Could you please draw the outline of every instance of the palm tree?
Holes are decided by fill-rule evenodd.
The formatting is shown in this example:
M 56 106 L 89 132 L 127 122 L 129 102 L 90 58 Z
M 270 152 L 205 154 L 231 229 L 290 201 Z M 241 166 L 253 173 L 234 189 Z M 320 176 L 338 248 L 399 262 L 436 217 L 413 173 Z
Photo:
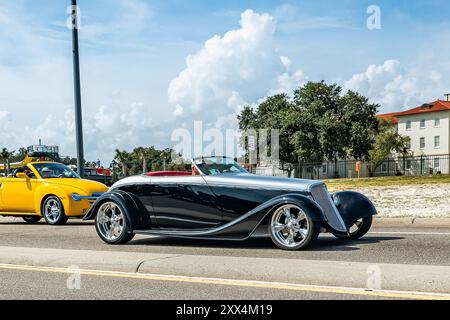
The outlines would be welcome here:
M 118 149 L 116 149 L 115 153 L 116 153 L 114 159 L 118 161 L 121 166 L 122 170 L 122 176 L 125 177 L 128 175 L 128 163 L 131 159 L 130 153 L 124 150 L 125 151 L 121 151 Z
M 6 149 L 8 148 L 3 148 L 1 152 L 0 153 L 0 157 L 3 161 L 4 167 L 5 175 L 8 175 L 9 174 L 9 170 L 8 165 L 10 157 L 14 154 L 14 152 L 10 152 Z
M 137 148 L 132 151 L 134 152 L 138 159 L 142 161 L 142 173 L 146 173 L 147 171 L 147 158 L 149 155 L 148 149 L 143 147 L 139 147 Z

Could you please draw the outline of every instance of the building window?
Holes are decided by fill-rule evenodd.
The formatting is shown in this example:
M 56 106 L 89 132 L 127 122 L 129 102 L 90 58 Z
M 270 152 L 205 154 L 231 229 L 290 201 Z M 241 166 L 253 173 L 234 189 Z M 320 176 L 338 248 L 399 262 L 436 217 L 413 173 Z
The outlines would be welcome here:
M 322 165 L 322 173 L 325 174 L 327 173 L 327 165 Z
M 425 137 L 421 137 L 420 140 L 420 149 L 425 149 Z
M 406 130 L 410 130 L 411 128 L 411 120 L 407 120 L 409 121 L 406 121 Z
M 434 139 L 434 147 L 436 148 L 440 148 L 440 136 L 435 136 Z
M 406 159 L 406 169 L 408 169 L 408 170 L 412 168 L 412 161 L 408 159 L 407 161 Z
M 420 122 L 420 128 L 422 129 L 426 127 L 426 124 L 425 119 L 421 119 Z
M 441 158 L 437 157 L 435 158 L 434 159 L 434 169 L 439 169 L 440 167 L 440 159 Z
M 440 118 L 436 118 L 434 121 L 434 126 L 436 127 L 440 127 Z

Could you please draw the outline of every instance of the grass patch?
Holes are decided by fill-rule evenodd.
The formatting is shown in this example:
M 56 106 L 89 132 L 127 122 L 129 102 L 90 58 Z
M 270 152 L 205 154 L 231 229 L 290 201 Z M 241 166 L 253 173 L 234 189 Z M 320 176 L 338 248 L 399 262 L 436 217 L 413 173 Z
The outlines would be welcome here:
M 416 176 L 412 177 L 408 176 L 382 177 L 367 178 L 353 179 L 330 179 L 324 180 L 330 190 L 337 190 L 350 189 L 371 187 L 378 186 L 395 186 L 418 185 L 423 184 L 450 183 L 450 175 L 433 175 L 431 176 Z

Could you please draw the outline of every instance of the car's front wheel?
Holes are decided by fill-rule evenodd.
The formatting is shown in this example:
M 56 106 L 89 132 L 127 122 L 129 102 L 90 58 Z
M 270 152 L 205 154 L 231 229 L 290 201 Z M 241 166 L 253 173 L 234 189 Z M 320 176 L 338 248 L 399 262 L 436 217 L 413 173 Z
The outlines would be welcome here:
M 320 225 L 312 220 L 308 213 L 298 206 L 293 204 L 286 204 L 276 209 L 271 218 L 269 224 L 269 233 L 272 240 L 279 248 L 286 250 L 299 250 L 304 249 L 310 245 L 315 240 L 316 240 L 320 232 Z
M 48 224 L 53 225 L 62 225 L 66 223 L 68 219 L 65 214 L 64 208 L 62 203 L 57 196 L 50 196 L 45 199 L 42 205 L 42 211 L 44 218 Z
M 348 229 L 348 236 L 334 235 L 338 238 L 343 239 L 347 239 L 356 240 L 364 236 L 370 229 L 371 228 L 373 219 L 371 215 L 367 217 L 361 218 L 352 223 Z
M 96 230 L 101 239 L 105 242 L 109 244 L 124 244 L 132 240 L 134 234 L 128 232 L 128 222 L 125 214 L 120 206 L 116 202 L 112 201 L 105 201 L 98 207 L 95 219 L 95 224 Z

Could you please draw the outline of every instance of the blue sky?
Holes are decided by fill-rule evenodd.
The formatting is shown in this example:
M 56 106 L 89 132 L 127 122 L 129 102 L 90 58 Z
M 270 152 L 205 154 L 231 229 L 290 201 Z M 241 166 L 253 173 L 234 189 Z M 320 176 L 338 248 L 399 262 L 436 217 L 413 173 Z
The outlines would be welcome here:
M 202 120 L 206 127 L 233 128 L 235 115 L 244 104 L 255 104 L 267 95 L 284 91 L 288 92 L 309 80 L 324 80 L 338 83 L 346 89 L 358 90 L 380 105 L 380 112 L 395 111 L 440 98 L 450 90 L 449 1 L 420 1 L 211 1 L 79 0 L 82 16 L 80 32 L 83 102 L 87 159 L 109 161 L 115 148 L 128 149 L 140 145 L 170 146 L 171 133 L 178 128 L 191 128 L 194 120 Z M 60 144 L 63 154 L 74 154 L 73 107 L 70 30 L 65 26 L 69 1 L 39 0 L 0 0 L 0 145 L 13 149 L 34 143 L 40 136 L 47 144 Z M 366 25 L 368 6 L 374 4 L 381 9 L 381 30 L 369 30 Z

